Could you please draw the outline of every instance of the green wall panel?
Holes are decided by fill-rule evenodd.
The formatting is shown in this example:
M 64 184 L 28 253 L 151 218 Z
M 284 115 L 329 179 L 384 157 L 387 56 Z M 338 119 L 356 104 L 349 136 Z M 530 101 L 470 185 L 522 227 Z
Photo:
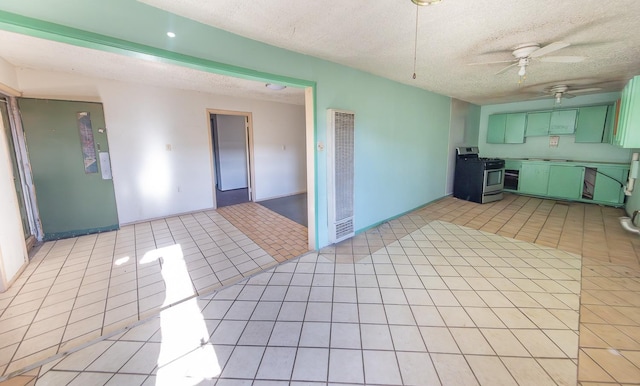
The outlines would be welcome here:
M 53 239 L 119 228 L 112 180 L 103 180 L 99 168 L 96 173 L 85 173 L 81 140 L 76 116 L 80 112 L 89 112 L 95 144 L 96 157 L 99 149 L 104 152 L 108 151 L 106 132 L 99 133 L 98 128 L 105 128 L 104 115 L 102 105 L 98 103 L 75 102 L 29 99 L 20 99 L 19 102 L 36 192 L 37 201 L 45 239 Z

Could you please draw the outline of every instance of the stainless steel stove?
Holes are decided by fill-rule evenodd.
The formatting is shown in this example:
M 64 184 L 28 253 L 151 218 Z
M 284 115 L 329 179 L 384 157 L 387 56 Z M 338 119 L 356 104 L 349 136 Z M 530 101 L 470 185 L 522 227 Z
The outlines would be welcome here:
M 454 197 L 465 200 L 480 203 L 486 203 L 501 200 L 503 197 L 505 162 L 503 159 L 493 158 L 483 158 L 479 157 L 479 151 L 478 147 L 456 147 L 456 164 L 454 178 Z

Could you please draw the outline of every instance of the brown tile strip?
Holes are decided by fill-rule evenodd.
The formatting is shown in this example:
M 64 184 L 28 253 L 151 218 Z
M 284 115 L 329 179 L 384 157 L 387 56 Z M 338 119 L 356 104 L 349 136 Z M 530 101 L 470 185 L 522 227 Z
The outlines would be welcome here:
M 216 210 L 231 223 L 275 259 L 280 262 L 299 256 L 308 251 L 307 228 L 256 203 L 244 203 L 220 208 Z
M 516 239 L 559 249 L 602 261 L 640 267 L 640 238 L 623 230 L 619 224 L 618 217 L 626 215 L 623 209 L 582 203 L 550 200 L 511 194 L 506 194 L 502 201 L 482 205 L 448 197 L 427 206 L 411 214 L 389 222 L 389 226 L 395 227 L 393 233 L 401 236 L 398 226 L 409 221 L 414 226 L 422 226 L 432 220 L 440 220 Z M 404 227 L 405 232 L 411 230 Z

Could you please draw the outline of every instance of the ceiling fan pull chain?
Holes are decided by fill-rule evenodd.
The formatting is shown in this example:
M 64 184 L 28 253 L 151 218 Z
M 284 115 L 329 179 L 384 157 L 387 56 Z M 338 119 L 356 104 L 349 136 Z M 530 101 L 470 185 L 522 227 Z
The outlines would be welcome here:
M 416 5 L 416 16 L 415 31 L 414 48 L 414 52 L 413 73 L 413 78 L 415 81 L 416 77 L 416 70 L 417 54 L 417 50 L 418 30 L 418 25 L 419 7 L 420 6 Z

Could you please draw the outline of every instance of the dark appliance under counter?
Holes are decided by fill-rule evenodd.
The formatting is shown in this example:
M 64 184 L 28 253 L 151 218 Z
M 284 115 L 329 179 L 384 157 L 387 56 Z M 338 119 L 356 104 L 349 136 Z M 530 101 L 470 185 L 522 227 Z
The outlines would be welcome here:
M 479 157 L 479 151 L 477 147 L 458 147 L 456 150 L 456 163 L 454 177 L 454 197 L 477 203 L 485 203 L 497 201 L 502 199 L 503 195 L 505 171 L 505 160 L 496 158 L 483 158 Z

